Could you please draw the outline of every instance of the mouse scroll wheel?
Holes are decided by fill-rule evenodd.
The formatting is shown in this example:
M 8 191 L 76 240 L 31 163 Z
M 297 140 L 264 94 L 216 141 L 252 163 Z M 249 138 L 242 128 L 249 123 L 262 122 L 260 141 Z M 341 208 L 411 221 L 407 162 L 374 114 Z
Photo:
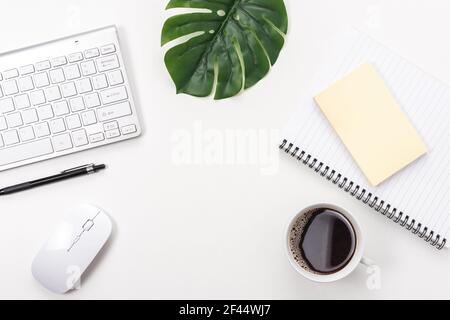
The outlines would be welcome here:
M 90 231 L 90 230 L 94 225 L 94 221 L 89 219 L 89 220 L 86 221 L 82 227 L 84 231 Z

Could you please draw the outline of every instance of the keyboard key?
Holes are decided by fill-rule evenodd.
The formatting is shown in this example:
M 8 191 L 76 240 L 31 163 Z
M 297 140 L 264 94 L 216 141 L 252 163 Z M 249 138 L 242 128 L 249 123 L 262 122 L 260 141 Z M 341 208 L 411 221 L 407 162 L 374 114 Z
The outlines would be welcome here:
M 64 65 L 68 64 L 67 63 L 67 61 L 66 57 L 62 56 L 63 57 L 59 57 L 52 59 L 51 63 L 53 67 L 58 67 Z
M 15 108 L 14 103 L 12 98 L 5 98 L 7 99 L 0 100 L 0 114 L 4 114 L 15 110 Z
M 34 126 L 34 130 L 36 134 L 37 137 L 39 138 L 47 136 L 51 135 L 50 134 L 50 130 L 48 124 L 49 123 L 44 122 L 42 123 L 40 123 Z
M 13 113 L 6 116 L 7 123 L 9 128 L 16 128 L 23 125 L 21 114 L 17 112 L 18 113 Z
M 34 109 L 29 109 L 22 112 L 22 117 L 25 124 L 29 124 L 33 123 L 38 122 L 38 116 L 37 111 L 33 108 Z
M 125 87 L 123 85 L 122 87 L 118 87 L 106 90 L 105 90 L 100 93 L 103 104 L 108 104 L 116 102 L 123 100 L 126 100 L 128 97 L 127 91 Z
M 111 45 L 108 45 L 101 47 L 101 54 L 104 55 L 116 52 L 116 48 L 114 44 L 109 44 Z
M 0 98 L 4 97 L 3 96 L 3 91 L 0 86 Z
M 76 129 L 81 127 L 82 125 L 78 114 L 73 114 L 75 115 L 71 115 L 67 117 L 66 116 L 66 121 L 68 129 L 71 130 Z
M 9 146 L 12 145 L 16 144 L 20 142 L 18 134 L 16 130 L 11 130 L 4 133 L 3 134 L 3 138 L 5 145 Z M 0 164 L 2 160 L 0 157 Z M 1 156 L 1 152 L 0 154 Z
M 124 79 L 121 71 L 119 70 L 115 70 L 117 71 L 110 72 L 108 75 L 109 82 L 111 86 L 119 85 L 124 83 Z
M 92 78 L 92 82 L 93 82 L 94 89 L 98 90 L 103 89 L 108 87 L 108 84 L 107 79 L 105 74 L 101 74 L 101 75 L 96 76 Z
M 105 132 L 106 137 L 107 139 L 111 139 L 116 138 L 121 136 L 119 135 L 121 135 L 119 130 L 117 129 L 112 129 L 114 130 L 109 130 Z
M 129 126 L 122 127 L 121 130 L 123 135 L 128 135 L 134 133 L 138 132 L 137 131 L 137 129 L 135 125 L 127 125 Z
M 85 109 L 85 107 L 84 102 L 82 97 L 77 97 L 70 100 L 70 104 L 72 112 L 77 112 Z
M 11 95 L 16 94 L 19 92 L 16 80 L 11 80 L 3 83 L 3 90 L 5 94 L 6 95 Z
M 111 122 L 105 123 L 104 125 L 104 129 L 105 131 L 109 131 L 112 130 L 117 129 L 119 128 L 118 123 L 117 121 L 113 121 Z
M 48 76 L 46 72 L 42 72 L 44 73 L 39 73 L 35 75 L 34 76 L 34 81 L 37 88 L 41 88 L 50 85 L 50 82 Z
M 65 81 L 65 78 L 63 70 L 60 67 L 59 69 L 51 70 L 50 73 L 50 77 L 51 81 L 53 84 L 57 84 Z
M 78 53 L 73 53 L 68 56 L 68 61 L 71 63 L 78 62 L 82 60 L 83 60 L 83 54 L 80 52 L 76 52 Z
M 53 104 L 53 109 L 56 116 L 62 116 L 70 113 L 67 101 L 63 100 L 64 101 L 60 101 Z
M 71 138 L 69 133 L 68 133 L 53 137 L 52 141 L 53 143 L 54 148 L 56 152 L 59 152 L 67 150 L 73 148 L 73 146 Z
M 86 133 L 87 132 L 83 129 L 81 130 L 79 130 L 72 133 L 72 136 L 74 144 L 76 147 L 80 147 L 88 144 L 89 143 L 88 140 Z
M 92 90 L 92 86 L 91 82 L 89 78 L 85 78 L 76 82 L 76 86 L 78 93 L 82 94 L 93 91 Z
M 102 57 L 96 60 L 97 67 L 99 72 L 103 72 L 119 68 L 120 64 L 117 55 L 114 55 L 116 54 L 108 56 Z
M 34 73 L 35 71 L 34 65 L 27 65 L 20 68 L 20 74 L 22 75 L 26 75 Z
M 4 70 L 3 75 L 6 80 L 14 78 L 19 76 L 19 71 L 16 69 L 12 69 L 10 70 L 5 71 Z
M 39 91 L 35 91 L 30 94 L 30 97 L 32 105 L 36 106 L 42 104 L 43 104 L 47 101 L 46 100 L 43 90 L 37 90 Z
M 120 103 L 106 107 L 101 108 L 97 109 L 98 120 L 101 122 L 107 121 L 133 114 L 129 102 L 122 102 L 124 103 Z
M 25 142 L 35 139 L 35 136 L 33 128 L 30 126 L 19 129 L 19 131 L 20 139 Z
M 0 81 L 2 81 L 3 80 L 3 76 L 0 72 Z
M 84 126 L 88 126 L 97 123 L 97 121 L 96 117 L 95 112 L 91 110 L 92 111 L 88 111 L 81 114 L 83 115 L 81 115 Z
M 21 145 L 5 149 L 0 150 L 0 166 L 11 164 L 22 160 L 26 160 L 35 158 L 41 156 L 47 155 L 53 153 L 53 148 L 49 139 L 43 139 L 45 140 L 36 141 Z
M 7 125 L 5 117 L 1 116 L 0 117 L 0 131 L 6 130 L 8 128 Z
M 86 106 L 88 109 L 100 106 L 101 104 L 100 99 L 97 93 L 95 92 L 90 94 L 89 94 L 84 97 L 85 102 Z
M 100 55 L 99 50 L 98 48 L 92 48 L 94 49 L 90 49 L 85 51 L 85 55 L 86 59 L 90 59 L 96 57 L 98 57 Z
M 77 91 L 74 83 L 72 82 L 68 82 L 70 83 L 65 83 L 61 85 L 62 93 L 65 98 L 75 96 L 77 93 Z
M 40 120 L 47 120 L 53 118 L 54 116 L 53 110 L 51 105 L 44 105 L 46 106 L 39 107 L 37 110 L 39 117 Z
M 57 134 L 66 131 L 66 127 L 63 119 L 61 118 L 53 120 L 50 123 L 50 127 L 53 134 Z
M 4 147 L 4 144 L 2 136 L 0 134 L 0 148 Z
M 47 101 L 52 102 L 58 100 L 62 98 L 60 90 L 58 86 L 55 86 L 47 88 L 44 90 Z
M 15 104 L 15 105 L 19 110 L 22 109 L 27 108 L 31 106 L 28 94 L 21 94 L 23 95 L 19 95 L 14 98 Z
M 83 76 L 88 76 L 92 75 L 96 73 L 96 70 L 95 63 L 91 60 L 92 61 L 88 61 L 81 63 L 81 68 Z
M 97 134 L 93 134 L 89 136 L 89 141 L 92 143 L 97 143 L 105 140 L 104 134 L 102 133 L 95 133 Z
M 74 64 L 76 65 L 71 65 L 64 68 L 64 73 L 67 80 L 71 80 L 76 79 L 81 77 L 80 69 L 79 69 L 78 65 Z
M 21 92 L 29 91 L 34 89 L 34 84 L 32 80 L 31 76 L 26 76 L 28 77 L 20 78 L 19 81 L 19 88 Z
M 51 68 L 51 64 L 50 61 L 46 60 L 47 61 L 42 61 L 35 64 L 36 70 L 38 71 L 42 71 L 47 70 Z

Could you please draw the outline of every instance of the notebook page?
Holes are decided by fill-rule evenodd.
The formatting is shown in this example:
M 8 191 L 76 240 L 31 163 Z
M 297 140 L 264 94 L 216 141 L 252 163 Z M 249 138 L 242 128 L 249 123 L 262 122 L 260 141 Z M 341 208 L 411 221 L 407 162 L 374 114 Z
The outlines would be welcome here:
M 303 96 L 298 110 L 291 120 L 282 137 L 328 166 L 392 206 L 406 215 L 422 224 L 422 230 L 426 227 L 443 238 L 450 239 L 450 87 L 424 72 L 397 55 L 371 38 L 353 29 L 337 41 L 336 48 L 323 64 L 323 68 L 313 88 Z M 377 187 L 371 187 L 348 151 L 313 100 L 314 96 L 364 63 L 370 63 L 375 66 L 408 118 L 417 130 L 427 146 L 429 153 L 395 175 Z

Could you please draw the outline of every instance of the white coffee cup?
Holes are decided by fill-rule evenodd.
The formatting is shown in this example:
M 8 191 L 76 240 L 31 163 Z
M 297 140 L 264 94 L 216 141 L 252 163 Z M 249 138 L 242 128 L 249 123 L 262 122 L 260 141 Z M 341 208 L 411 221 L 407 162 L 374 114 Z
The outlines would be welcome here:
M 374 264 L 370 260 L 363 257 L 364 247 L 364 238 L 359 225 L 354 217 L 346 210 L 335 205 L 322 203 L 310 206 L 304 209 L 292 219 L 288 227 L 286 240 L 288 256 L 290 262 L 294 269 L 303 276 L 308 279 L 317 282 L 324 283 L 337 281 L 344 278 L 354 271 L 359 264 L 362 264 L 368 267 L 372 266 Z M 319 274 L 313 273 L 301 267 L 294 257 L 290 245 L 290 235 L 295 223 L 304 215 L 315 209 L 323 209 L 324 207 L 338 212 L 348 220 L 354 229 L 356 240 L 356 246 L 354 254 L 352 258 L 344 268 L 332 274 Z

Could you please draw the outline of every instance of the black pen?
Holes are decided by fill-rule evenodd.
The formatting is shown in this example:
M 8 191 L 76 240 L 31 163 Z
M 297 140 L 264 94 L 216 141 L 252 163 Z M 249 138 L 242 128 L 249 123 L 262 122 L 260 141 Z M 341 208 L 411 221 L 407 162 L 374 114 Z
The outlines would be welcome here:
M 92 174 L 107 167 L 103 164 L 99 165 L 91 164 L 86 165 L 63 171 L 59 174 L 52 176 L 36 180 L 23 183 L 17 185 L 4 188 L 0 190 L 0 196 L 7 195 L 27 190 L 52 183 L 61 181 L 84 175 Z

